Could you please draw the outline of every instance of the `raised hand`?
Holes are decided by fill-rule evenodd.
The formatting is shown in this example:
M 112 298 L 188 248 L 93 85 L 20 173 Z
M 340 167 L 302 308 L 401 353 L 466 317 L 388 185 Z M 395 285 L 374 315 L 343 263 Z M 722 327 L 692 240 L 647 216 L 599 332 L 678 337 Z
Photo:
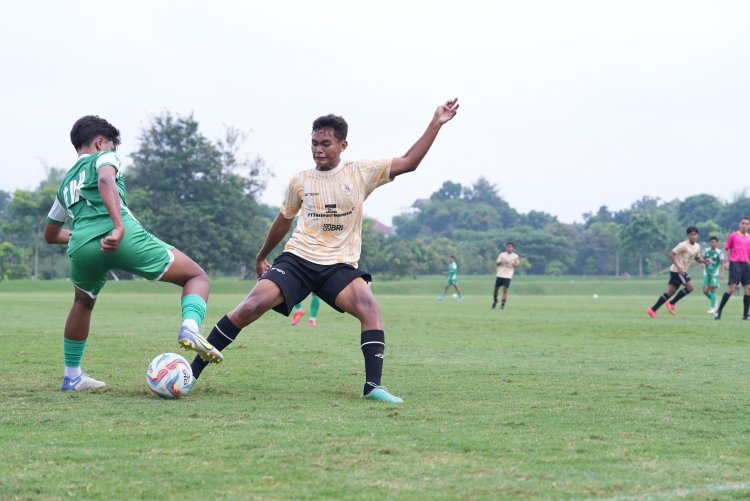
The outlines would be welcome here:
M 458 98 L 454 98 L 439 106 L 435 113 L 435 118 L 439 124 L 443 124 L 447 122 L 453 118 L 456 114 L 459 107 Z

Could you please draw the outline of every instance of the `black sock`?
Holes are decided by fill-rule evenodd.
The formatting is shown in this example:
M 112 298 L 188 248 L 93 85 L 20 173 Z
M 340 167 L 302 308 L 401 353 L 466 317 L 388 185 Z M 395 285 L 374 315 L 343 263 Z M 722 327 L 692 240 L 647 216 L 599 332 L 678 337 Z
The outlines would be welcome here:
M 731 296 L 730 294 L 725 292 L 722 297 L 719 308 L 718 309 L 718 313 L 721 313 L 726 303 L 727 303 Z
M 690 291 L 684 288 L 677 293 L 677 295 L 670 301 L 673 305 L 675 304 L 680 300 L 690 293 Z
M 503 309 L 505 305 L 507 300 L 503 299 L 502 301 L 501 299 L 501 309 Z
M 750 296 L 746 295 L 744 295 L 743 300 L 743 308 L 744 308 L 743 312 L 743 316 L 747 317 L 749 312 L 750 306 Z
M 367 395 L 372 389 L 381 384 L 384 348 L 384 331 L 380 330 L 369 330 L 361 333 L 361 349 L 363 353 L 365 364 L 366 380 L 363 391 L 363 395 Z
M 659 308 L 667 301 L 669 297 L 667 293 L 663 293 L 658 299 L 657 301 L 652 308 L 653 311 L 655 311 Z
M 241 330 L 233 324 L 226 315 L 216 323 L 211 332 L 207 338 L 208 342 L 221 351 L 234 341 Z M 196 356 L 191 364 L 193 375 L 197 380 L 202 371 L 208 364 L 208 362 L 203 361 L 200 356 Z

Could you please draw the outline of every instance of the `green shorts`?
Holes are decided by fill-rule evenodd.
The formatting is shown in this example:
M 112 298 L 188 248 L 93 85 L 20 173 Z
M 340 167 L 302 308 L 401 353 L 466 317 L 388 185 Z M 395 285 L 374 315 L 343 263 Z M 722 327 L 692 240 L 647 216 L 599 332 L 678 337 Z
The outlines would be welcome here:
M 456 286 L 457 284 L 457 278 L 448 278 L 446 286 Z
M 96 237 L 74 251 L 70 256 L 70 276 L 73 284 L 93 298 L 97 296 L 106 283 L 109 271 L 117 269 L 132 273 L 150 280 L 157 280 L 165 273 L 174 260 L 174 256 L 171 251 L 174 247 L 161 241 L 143 228 L 138 221 L 126 219 L 123 223 L 125 228 L 125 236 L 115 252 L 102 252 L 100 241 L 106 234 Z
M 720 279 L 718 275 L 704 275 L 703 279 L 703 283 L 704 287 L 714 288 L 719 286 Z

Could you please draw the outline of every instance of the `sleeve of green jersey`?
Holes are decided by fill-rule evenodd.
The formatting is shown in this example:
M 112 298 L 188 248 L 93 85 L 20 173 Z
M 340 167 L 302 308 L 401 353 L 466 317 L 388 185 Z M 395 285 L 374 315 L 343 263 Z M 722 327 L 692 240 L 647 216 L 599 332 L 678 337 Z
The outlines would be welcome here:
M 53 205 L 48 214 L 46 218 L 46 222 L 55 225 L 62 226 L 65 222 L 67 213 L 65 209 L 56 197 Z

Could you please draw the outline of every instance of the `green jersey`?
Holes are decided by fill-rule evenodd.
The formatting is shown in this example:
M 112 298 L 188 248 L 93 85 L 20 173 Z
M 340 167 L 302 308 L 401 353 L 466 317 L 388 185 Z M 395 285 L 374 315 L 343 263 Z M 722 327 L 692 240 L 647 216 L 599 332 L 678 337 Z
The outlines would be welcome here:
M 449 280 L 455 280 L 457 276 L 457 271 L 458 267 L 456 262 L 455 261 L 450 263 L 446 272 L 447 275 Z
M 120 200 L 122 219 L 135 219 L 127 208 L 125 194 L 125 184 L 120 172 L 120 158 L 115 152 L 105 151 L 90 155 L 82 155 L 65 176 L 58 190 L 54 204 L 47 217 L 47 223 L 62 225 L 68 217 L 71 221 L 71 233 L 67 252 L 70 254 L 88 241 L 108 233 L 114 228 L 113 222 L 101 198 L 98 187 L 98 172 L 101 167 L 110 165 L 114 167 L 117 171 L 115 180 Z
M 703 258 L 712 260 L 710 264 L 704 264 L 704 276 L 719 276 L 721 263 L 724 259 L 724 255 L 721 249 L 715 249 L 707 248 L 703 253 Z

